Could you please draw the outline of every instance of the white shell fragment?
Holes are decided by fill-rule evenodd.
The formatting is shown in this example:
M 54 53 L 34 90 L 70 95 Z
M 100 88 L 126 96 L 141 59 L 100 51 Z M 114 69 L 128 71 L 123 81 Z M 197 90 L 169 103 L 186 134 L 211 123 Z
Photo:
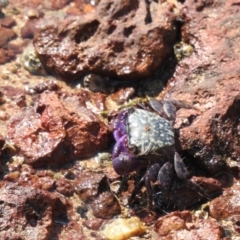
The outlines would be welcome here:
M 130 238 L 131 237 L 141 235 L 145 233 L 146 232 L 146 228 L 144 224 L 136 217 L 132 217 L 128 219 L 122 219 L 120 218 L 115 220 L 108 225 L 106 227 L 104 231 L 103 232 L 104 235 L 107 240 L 126 240 Z

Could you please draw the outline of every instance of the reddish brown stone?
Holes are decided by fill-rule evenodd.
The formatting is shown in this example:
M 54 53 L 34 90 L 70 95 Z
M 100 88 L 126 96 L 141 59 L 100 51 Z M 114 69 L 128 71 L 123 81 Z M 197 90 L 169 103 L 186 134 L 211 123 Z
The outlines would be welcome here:
M 96 218 L 92 219 L 91 219 L 83 221 L 83 225 L 90 229 L 95 230 L 99 230 L 99 229 L 101 226 L 104 220 L 103 219 L 99 219 Z
M 66 200 L 62 199 L 56 194 L 47 192 L 43 190 L 35 189 L 31 186 L 25 187 L 10 183 L 4 182 L 1 183 L 0 193 L 1 209 L 2 213 L 0 217 L 0 224 L 2 228 L 0 235 L 0 239 L 10 239 L 4 236 L 13 237 L 12 239 L 32 239 L 34 235 L 35 237 L 40 240 L 54 239 L 65 232 L 72 231 L 71 228 L 74 223 L 69 220 L 67 216 L 67 210 L 72 207 Z M 84 237 L 80 226 L 75 226 L 74 230 L 78 229 L 78 236 L 82 238 L 73 238 L 76 239 L 83 239 Z
M 64 178 L 60 178 L 56 180 L 56 190 L 62 194 L 68 196 L 72 196 L 74 191 L 72 184 L 70 181 Z
M 36 35 L 34 41 L 34 45 L 37 53 L 42 63 L 50 70 L 60 76 L 66 81 L 77 79 L 82 76 L 91 72 L 100 75 L 122 78 L 128 80 L 134 80 L 148 76 L 157 68 L 170 53 L 172 49 L 175 36 L 175 28 L 173 24 L 174 16 L 169 10 L 169 6 L 166 2 L 157 4 L 153 1 L 149 2 L 137 0 L 135 1 L 103 0 L 99 2 L 94 13 L 87 14 L 83 17 L 71 17 L 60 22 L 53 19 L 45 22 Z
M 39 182 L 41 186 L 41 189 L 51 191 L 49 190 L 53 190 L 55 183 L 55 181 L 52 177 L 46 176 L 44 177 L 39 178 Z
M 13 41 L 9 42 L 7 48 L 12 51 L 13 51 L 15 55 L 23 52 L 24 47 L 28 44 L 29 40 L 27 39 L 18 39 L 18 41 L 14 42 Z
M 130 99 L 131 98 L 132 98 L 135 92 L 134 88 L 130 87 L 128 88 L 123 88 L 118 91 L 114 94 L 112 95 L 112 99 L 119 104 L 119 105 L 124 103 Z
M 1 26 L 4 27 L 9 28 L 13 27 L 16 23 L 14 19 L 12 18 L 13 17 L 7 16 L 2 19 L 1 20 Z
M 75 190 L 81 200 L 90 205 L 92 210 L 95 217 L 100 218 L 106 219 L 111 218 L 116 215 L 120 214 L 121 209 L 119 204 L 117 200 L 109 190 L 110 189 L 106 177 L 103 173 L 91 172 L 83 172 L 77 176 L 74 182 Z
M 84 236 L 83 232 L 82 227 L 77 221 L 71 221 L 68 225 L 61 229 L 59 230 L 61 231 L 58 236 L 59 239 L 70 240 L 79 240 L 88 239 L 88 237 Z M 53 239 L 52 237 L 51 239 Z
M 7 139 L 11 140 L 14 144 L 19 150 L 21 155 L 25 156 L 27 163 L 34 163 L 39 162 L 41 165 L 41 161 L 46 161 L 46 158 L 49 162 L 51 158 L 50 156 L 55 153 L 59 156 L 58 161 L 62 162 L 66 158 L 60 158 L 59 151 L 57 149 L 65 135 L 63 128 L 58 128 L 58 130 L 53 132 L 49 132 L 42 128 L 41 120 L 41 116 L 32 109 L 27 109 L 18 115 L 13 117 L 10 121 L 8 125 Z
M 74 7 L 70 7 L 67 9 L 67 13 L 71 15 L 81 15 L 95 11 L 97 3 L 97 1 L 93 1 L 79 0 L 74 0 L 75 4 L 75 6 Z M 95 2 L 95 5 L 89 3 L 91 2 Z
M 180 239 L 190 240 L 195 239 L 193 240 L 211 239 L 218 240 L 222 239 L 224 233 L 222 228 L 218 225 L 216 221 L 212 219 L 200 219 L 193 216 L 191 214 L 189 211 L 184 211 L 182 212 L 174 212 L 167 215 L 161 218 L 159 218 L 154 227 L 156 231 L 161 239 L 169 240 Z
M 91 208 L 95 217 L 105 219 L 109 219 L 121 213 L 121 209 L 119 203 L 116 198 L 111 192 L 110 192 L 107 191 L 100 194 L 92 201 L 90 203 Z
M 2 48 L 0 48 L 0 64 L 4 64 L 8 62 L 13 59 L 14 59 L 15 55 L 13 51 L 11 50 L 6 50 Z
M 73 158 L 80 158 L 92 156 L 101 150 L 107 147 L 109 134 L 107 126 L 90 110 L 82 106 L 80 97 L 81 98 L 82 96 L 80 91 L 78 95 L 74 96 L 69 96 L 70 99 L 75 100 L 70 102 L 68 100 L 68 96 L 65 97 L 61 103 L 57 97 L 57 95 L 53 93 L 43 93 L 40 98 L 38 106 L 39 110 L 43 110 L 42 114 L 41 119 L 43 126 L 47 128 L 51 131 L 56 131 L 56 127 L 59 123 L 60 130 L 63 126 L 66 131 L 66 138 L 67 144 L 71 144 L 71 154 Z
M 30 8 L 35 8 L 39 6 L 40 6 L 45 9 L 54 10 L 62 9 L 64 7 L 68 5 L 71 1 L 72 0 L 56 0 L 52 1 L 46 0 L 24 0 L 26 1 L 18 0 L 9 0 L 9 1 L 13 6 L 21 8 L 27 7 Z
M 36 93 L 41 93 L 47 90 L 50 91 L 55 91 L 59 90 L 60 87 L 59 86 L 56 81 L 51 80 L 49 81 L 45 81 L 41 83 L 40 83 L 34 87 L 33 88 L 34 91 L 36 91 Z
M 101 191 L 100 186 L 107 186 L 107 181 L 106 177 L 103 173 L 91 172 L 84 172 L 77 176 L 74 182 L 74 187 L 76 192 L 83 202 L 84 201 L 89 201 L 95 199 L 96 197 L 99 193 Z
M 218 220 L 222 220 L 227 219 L 234 216 L 239 216 L 240 214 L 240 200 L 239 202 L 240 186 L 236 183 L 230 188 L 226 189 L 223 193 L 223 195 L 211 201 L 210 207 L 210 215 L 214 218 Z
M 177 66 L 173 77 L 169 83 L 165 93 L 167 93 L 166 98 L 181 100 L 192 103 L 201 110 L 197 112 L 181 110 L 178 114 L 177 124 L 181 124 L 185 119 L 191 123 L 186 126 L 182 127 L 180 133 L 180 138 L 181 148 L 186 151 L 205 167 L 205 169 L 212 173 L 216 173 L 225 169 L 225 159 L 229 157 L 236 160 L 240 160 L 239 136 L 238 129 L 240 128 L 238 111 L 240 104 L 239 98 L 240 94 L 240 87 L 239 83 L 240 71 L 239 67 L 240 63 L 240 37 L 238 33 L 239 27 L 239 20 L 240 9 L 237 7 L 233 7 L 235 1 L 216 1 L 211 5 L 212 1 L 194 1 L 188 0 L 184 2 L 183 14 L 184 18 L 184 24 L 182 30 L 183 41 L 193 46 L 194 50 L 190 56 L 182 59 Z M 212 15 L 213 11 L 215 15 L 213 19 Z
M 0 27 L 0 37 L 1 35 L 0 42 L 0 48 L 6 48 L 8 42 L 16 37 L 16 35 L 14 31 L 10 29 L 4 27 Z
M 91 156 L 107 146 L 108 142 L 108 128 L 89 110 L 80 106 L 77 108 L 71 107 L 71 111 L 64 107 L 54 92 L 44 92 L 40 97 L 38 104 L 38 114 L 34 109 L 30 108 L 25 109 L 22 113 L 14 117 L 9 121 L 7 135 L 7 139 L 13 143 L 19 151 L 19 154 L 24 156 L 27 163 L 35 165 L 53 164 L 57 164 L 68 161 L 75 158 Z
M 38 25 L 39 19 L 35 18 L 31 19 L 29 19 L 26 23 L 21 29 L 21 37 L 24 38 L 33 38 L 38 28 Z

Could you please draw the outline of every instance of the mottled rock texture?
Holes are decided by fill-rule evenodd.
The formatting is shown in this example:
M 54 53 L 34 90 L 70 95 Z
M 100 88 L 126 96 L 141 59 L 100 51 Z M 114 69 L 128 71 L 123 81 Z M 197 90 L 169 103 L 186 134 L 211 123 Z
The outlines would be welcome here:
M 14 183 L 6 182 L 1 181 L 0 194 L 1 207 L 0 224 L 1 228 L 0 237 L 2 239 L 16 239 L 21 240 L 26 239 L 31 240 L 35 239 L 44 240 L 57 238 L 64 239 L 84 239 L 81 226 L 68 218 L 68 211 L 71 207 L 68 201 L 59 195 L 35 188 L 31 186 L 20 186 Z M 64 238 L 64 235 L 68 235 L 68 238 Z M 77 230 L 77 236 L 75 236 Z
M 67 94 L 61 102 L 57 94 L 53 92 L 45 92 L 40 95 L 40 98 L 37 104 L 37 110 L 31 107 L 27 108 L 21 113 L 11 118 L 8 124 L 7 135 L 7 139 L 15 145 L 20 155 L 24 156 L 27 163 L 39 166 L 46 164 L 52 164 L 54 165 L 69 161 L 73 159 L 87 157 L 97 153 L 101 149 L 107 148 L 108 142 L 108 138 L 109 134 L 107 126 L 93 113 L 89 110 L 81 105 L 79 100 L 80 96 L 69 96 L 72 102 L 69 104 Z
M 182 212 L 174 212 L 159 219 L 155 224 L 155 231 L 157 231 L 160 238 L 165 240 L 182 239 L 190 240 L 191 239 L 201 240 L 206 239 L 213 239 L 218 240 L 222 239 L 223 235 L 223 230 L 214 219 L 202 219 L 192 216 L 189 211 L 184 211 Z
M 118 201 L 114 195 L 110 191 L 106 176 L 102 173 L 90 172 L 86 172 L 77 176 L 74 182 L 75 190 L 81 200 L 90 205 L 94 216 L 98 218 L 109 219 L 116 215 L 120 214 L 121 212 L 120 206 Z
M 70 0 L 57 0 L 53 1 L 45 0 L 23 0 L 25 1 L 19 0 L 10 0 L 8 1 L 16 7 L 25 8 L 35 8 L 37 7 L 50 10 L 57 10 L 62 8 L 69 4 L 72 1 Z
M 239 162 L 240 158 L 239 138 L 240 132 L 239 116 L 240 98 L 240 87 L 239 83 L 240 75 L 240 46 L 239 24 L 240 9 L 236 1 L 231 0 L 227 1 L 199 1 L 198 4 L 190 0 L 186 0 L 182 11 L 184 18 L 184 24 L 182 30 L 182 35 L 183 41 L 189 43 L 194 47 L 194 51 L 191 56 L 181 60 L 177 66 L 174 76 L 171 80 L 166 90 L 167 93 L 166 98 L 180 99 L 195 104 L 200 110 L 199 112 L 188 110 L 178 111 L 178 124 L 184 124 L 183 119 L 188 121 L 191 125 L 181 128 L 180 135 L 181 148 L 200 161 L 210 173 L 216 173 L 221 171 L 225 165 L 224 161 L 228 157 Z
M 79 17 L 70 17 L 64 20 L 59 20 L 45 21 L 35 37 L 34 42 L 35 48 L 39 57 L 46 68 L 60 76 L 66 81 L 74 80 L 88 73 L 103 74 L 101 75 L 130 80 L 134 80 L 148 76 L 159 66 L 172 50 L 174 40 L 176 31 L 173 23 L 175 16 L 169 9 L 169 3 L 157 3 L 153 1 L 149 3 L 139 0 L 132 1 L 106 0 L 102 0 L 98 5 L 95 12 Z

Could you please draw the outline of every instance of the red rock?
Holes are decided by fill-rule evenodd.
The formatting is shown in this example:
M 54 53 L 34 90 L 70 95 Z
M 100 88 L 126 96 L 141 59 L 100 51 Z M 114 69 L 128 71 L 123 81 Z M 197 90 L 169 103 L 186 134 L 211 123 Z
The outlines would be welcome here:
M 224 235 L 223 229 L 221 228 L 215 220 L 211 219 L 200 219 L 191 215 L 190 211 L 184 211 L 182 212 L 173 212 L 163 217 L 159 218 L 155 224 L 154 228 L 157 233 L 161 239 L 168 240 L 180 239 L 189 240 L 195 239 L 197 240 L 208 239 L 221 240 Z
M 21 37 L 24 38 L 30 38 L 30 39 L 34 37 L 36 30 L 37 32 L 39 19 L 35 18 L 32 19 L 29 19 L 26 23 L 21 29 Z
M 166 2 L 157 4 L 155 2 L 135 1 L 104 0 L 99 2 L 94 12 L 84 15 L 84 17 L 70 17 L 60 22 L 55 20 L 47 21 L 41 26 L 34 39 L 34 45 L 38 56 L 46 68 L 59 75 L 66 81 L 71 81 L 91 72 L 97 74 L 106 76 L 117 77 L 128 80 L 134 80 L 148 76 L 158 67 L 170 53 L 172 49 L 175 36 L 175 28 L 173 22 L 175 18 L 169 10 L 169 6 Z
M 41 83 L 40 83 L 34 87 L 33 86 L 33 90 L 37 92 L 37 93 L 41 93 L 47 90 L 50 91 L 56 91 L 60 88 L 56 81 L 51 80 L 49 81 L 45 81 Z
M 19 154 L 25 157 L 26 162 L 33 165 L 57 164 L 81 157 L 91 156 L 107 146 L 108 142 L 108 128 L 91 111 L 83 107 L 77 109 L 72 106 L 72 111 L 65 108 L 58 98 L 56 94 L 52 92 L 45 92 L 40 95 L 38 103 L 38 113 L 32 108 L 27 108 L 21 113 L 11 118 L 8 125 L 7 135 L 7 139 L 11 141 L 19 151 Z
M 54 189 L 55 181 L 52 177 L 46 176 L 44 177 L 39 178 L 39 182 L 41 186 L 41 189 L 46 190 L 48 190 L 49 191 Z
M 4 27 L 0 27 L 0 37 L 1 35 L 0 42 L 0 48 L 6 48 L 8 42 L 16 37 L 16 35 L 14 31 L 10 29 Z
M 93 112 L 86 108 L 81 105 L 81 101 L 80 97 L 82 97 L 81 92 L 79 92 L 79 95 L 73 96 L 69 95 L 69 99 L 76 101 L 68 101 L 68 96 L 65 97 L 61 104 L 56 94 L 52 93 L 43 93 L 40 98 L 38 106 L 40 110 L 44 109 L 42 113 L 41 119 L 43 126 L 48 128 L 51 131 L 56 131 L 56 127 L 59 123 L 60 130 L 63 126 L 66 131 L 66 138 L 67 144 L 71 144 L 71 154 L 73 158 L 80 158 L 93 156 L 95 154 L 99 151 L 104 149 L 108 146 L 108 142 L 109 132 L 107 127 Z
M 88 237 L 83 235 L 82 226 L 76 221 L 71 221 L 68 225 L 61 229 L 61 232 L 59 234 L 59 239 L 70 240 L 79 240 L 88 239 Z
M 99 219 L 95 218 L 95 219 L 84 220 L 83 223 L 83 225 L 90 229 L 95 230 L 99 230 L 99 229 L 102 224 L 104 220 L 103 219 Z
M 41 8 L 52 10 L 56 10 L 61 9 L 66 6 L 72 1 L 70 0 L 56 0 L 52 1 L 46 0 L 24 0 L 26 1 L 18 0 L 9 0 L 10 3 L 14 6 L 20 8 L 26 8 L 24 7 L 30 8 L 43 7 Z
M 0 239 L 9 239 L 9 237 L 14 237 L 10 239 L 32 239 L 34 235 L 35 237 L 40 240 L 54 239 L 63 234 L 67 236 L 67 232 L 71 233 L 73 231 L 72 226 L 76 230 L 78 230 L 78 238 L 71 238 L 74 239 L 84 239 L 81 227 L 73 221 L 69 220 L 67 217 L 67 212 L 71 207 L 67 201 L 61 198 L 56 194 L 34 188 L 30 186 L 25 187 L 6 182 L 1 182 L 0 195 L 2 214 L 0 218 L 0 223 L 3 228 L 0 233 Z M 25 226 L 20 228 L 19 226 Z M 63 239 L 69 239 L 68 237 Z
M 0 64 L 4 64 L 8 62 L 13 59 L 14 59 L 15 55 L 13 52 L 14 51 L 8 50 L 6 50 L 2 48 L 0 48 Z
M 211 201 L 209 209 L 210 209 L 210 216 L 218 220 L 225 220 L 230 218 L 234 216 L 238 216 L 240 213 L 240 200 L 239 202 L 240 187 L 237 182 L 232 187 L 225 190 L 222 195 L 215 199 Z
M 90 202 L 90 205 L 93 212 L 93 215 L 98 218 L 106 219 L 110 219 L 117 215 L 118 215 L 121 213 L 121 209 L 118 201 L 114 195 L 110 192 L 106 191 L 97 196 L 94 200 Z
M 71 181 L 68 180 L 64 178 L 60 178 L 56 180 L 56 190 L 62 194 L 68 196 L 72 196 L 74 192 L 73 185 L 72 187 Z
M 54 152 L 58 152 L 58 148 L 64 136 L 65 136 L 63 128 L 53 132 L 53 133 L 47 131 L 42 128 L 41 120 L 41 116 L 32 109 L 27 109 L 20 114 L 10 119 L 8 126 L 7 139 L 11 140 L 14 144 L 19 150 L 21 155 L 25 156 L 27 163 L 33 164 L 39 162 L 39 164 L 44 164 L 40 162 L 50 161 L 51 157 L 50 156 L 55 153 L 59 156 L 58 161 L 62 162 L 66 158 L 60 158 L 59 154 Z
M 121 210 L 118 202 L 114 195 L 109 191 L 109 185 L 105 175 L 99 172 L 84 172 L 75 177 L 74 185 L 75 191 L 78 195 L 81 200 L 86 203 L 89 204 L 92 210 L 95 217 L 100 218 L 106 219 L 111 218 L 116 215 L 120 214 Z
M 9 28 L 13 27 L 16 23 L 14 19 L 12 18 L 13 17 L 7 16 L 2 19 L 1 20 L 1 26 L 4 27 Z
M 190 119 L 191 123 L 180 130 L 180 142 L 182 150 L 195 157 L 196 161 L 202 164 L 206 170 L 213 174 L 221 171 L 225 169 L 225 159 L 228 158 L 239 161 L 240 157 L 239 139 L 238 130 L 240 126 L 239 121 L 238 111 L 240 103 L 239 98 L 240 89 L 239 80 L 240 73 L 239 69 L 240 61 L 240 37 L 238 33 L 239 25 L 237 20 L 240 11 L 239 8 L 232 7 L 234 1 L 215 2 L 211 1 L 194 1 L 188 0 L 184 2 L 183 14 L 185 22 L 182 29 L 182 33 L 183 41 L 194 46 L 194 51 L 190 56 L 182 59 L 177 66 L 174 75 L 169 84 L 165 92 L 167 98 L 181 100 L 192 103 L 201 110 L 196 112 L 181 110 L 178 116 L 177 123 Z M 214 18 L 210 15 L 214 12 Z
M 82 173 L 75 178 L 74 185 L 75 191 L 78 195 L 82 201 L 89 201 L 95 199 L 98 194 L 100 190 L 100 186 L 107 186 L 107 181 L 106 177 L 103 173 L 91 172 L 84 172 Z

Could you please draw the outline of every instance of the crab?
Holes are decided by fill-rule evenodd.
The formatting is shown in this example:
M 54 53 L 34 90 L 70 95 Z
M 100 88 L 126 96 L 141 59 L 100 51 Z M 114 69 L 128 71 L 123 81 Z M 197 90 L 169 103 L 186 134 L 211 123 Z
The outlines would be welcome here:
M 151 182 L 157 182 L 162 192 L 168 194 L 175 169 L 176 175 L 182 180 L 201 194 L 205 194 L 204 190 L 199 186 L 189 180 L 189 173 L 182 159 L 175 149 L 175 139 L 173 125 L 176 115 L 176 111 L 181 108 L 194 108 L 190 105 L 185 103 L 172 100 L 159 101 L 155 99 L 149 100 L 150 105 L 154 112 L 150 111 L 145 108 L 133 107 L 124 108 L 119 112 L 117 116 L 113 121 L 113 134 L 116 141 L 112 153 L 112 161 L 113 167 L 117 174 L 124 175 L 137 170 L 143 167 L 147 168 L 146 172 L 140 181 L 135 187 L 129 199 L 130 203 L 134 199 L 137 193 L 145 183 L 149 200 L 149 206 L 152 207 L 152 198 L 153 192 Z

